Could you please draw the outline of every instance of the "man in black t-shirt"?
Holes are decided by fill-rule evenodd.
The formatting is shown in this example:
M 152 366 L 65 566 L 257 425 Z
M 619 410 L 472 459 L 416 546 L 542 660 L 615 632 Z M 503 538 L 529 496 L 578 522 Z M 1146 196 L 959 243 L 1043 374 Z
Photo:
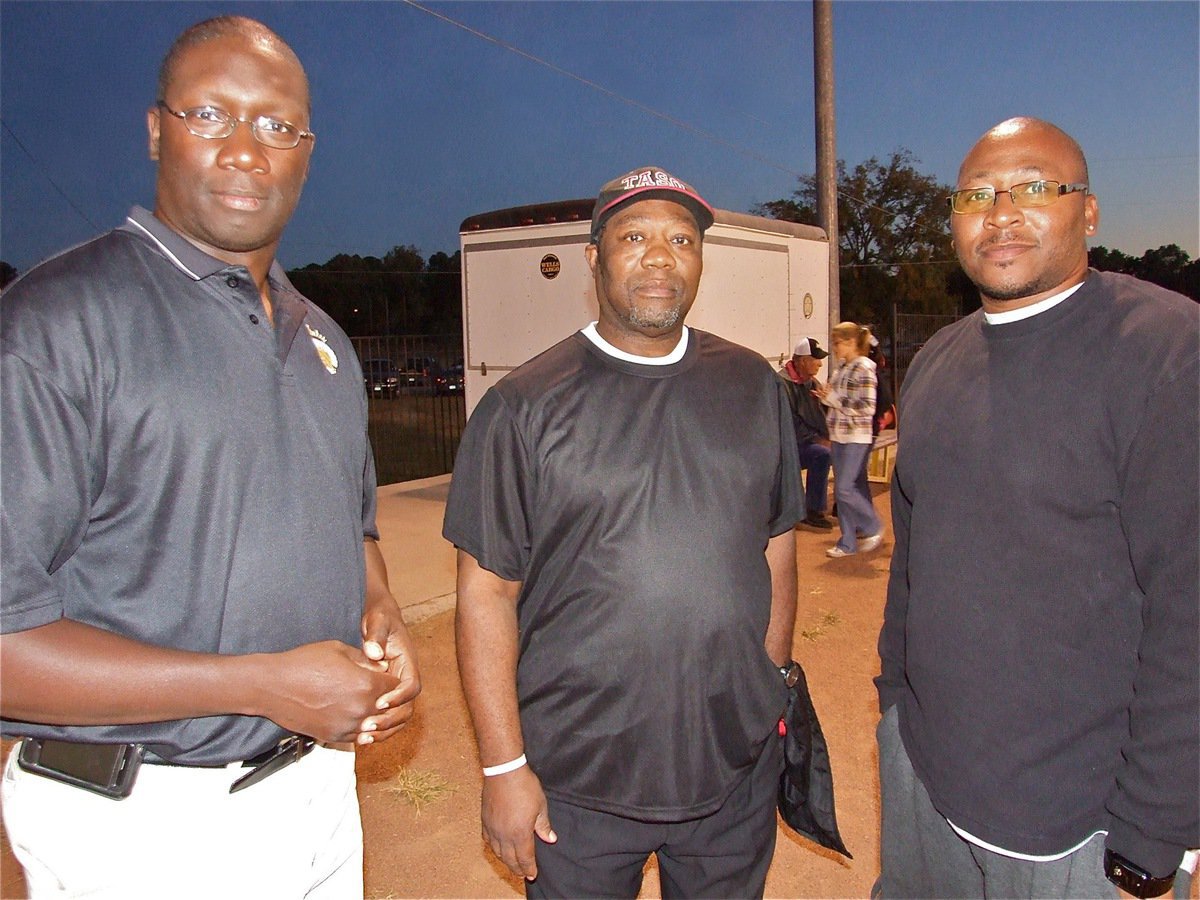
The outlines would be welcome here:
M 797 592 L 793 526 L 804 514 L 791 414 L 782 386 L 765 360 L 750 351 L 683 325 L 701 280 L 703 231 L 713 223 L 713 211 L 690 186 L 654 167 L 643 167 L 604 185 L 596 205 L 586 257 L 595 279 L 600 319 L 509 374 L 483 397 L 462 436 L 443 532 L 459 549 L 457 633 L 460 671 L 484 766 L 483 833 L 500 859 L 526 879 L 529 896 L 637 896 L 646 857 L 657 852 L 664 896 L 761 896 L 776 839 L 775 803 L 783 757 L 776 728 L 788 696 L 780 668 L 789 663 Z

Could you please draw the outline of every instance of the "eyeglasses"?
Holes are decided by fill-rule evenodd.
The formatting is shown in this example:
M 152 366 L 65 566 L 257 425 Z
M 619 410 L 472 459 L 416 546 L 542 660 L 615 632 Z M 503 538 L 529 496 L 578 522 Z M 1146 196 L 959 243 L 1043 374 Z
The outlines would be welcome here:
M 182 120 L 190 133 L 203 139 L 222 139 L 232 135 L 238 124 L 243 123 L 249 125 L 256 140 L 265 146 L 276 149 L 294 149 L 303 138 L 315 141 L 315 133 L 300 129 L 291 123 L 266 116 L 259 116 L 252 119 L 238 118 L 223 110 L 210 106 L 196 107 L 181 111 L 172 110 L 164 101 L 158 100 L 157 106 L 173 116 Z
M 1086 192 L 1089 186 L 1085 183 L 1062 183 L 1051 180 L 1039 180 L 1013 185 L 1007 190 L 998 191 L 990 186 L 953 191 L 946 200 L 953 214 L 971 214 L 985 212 L 993 207 L 999 194 L 1008 194 L 1014 206 L 1022 208 L 1047 206 L 1053 204 L 1062 195 L 1081 191 Z

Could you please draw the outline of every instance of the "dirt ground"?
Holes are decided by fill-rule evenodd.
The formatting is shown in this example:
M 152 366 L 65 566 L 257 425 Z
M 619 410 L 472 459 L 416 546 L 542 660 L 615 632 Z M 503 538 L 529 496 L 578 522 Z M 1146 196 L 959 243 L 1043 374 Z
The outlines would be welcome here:
M 453 612 L 444 612 L 412 624 L 425 684 L 414 720 L 402 735 L 382 745 L 358 751 L 358 771 L 366 849 L 366 896 L 372 898 L 503 898 L 523 896 L 522 886 L 489 852 L 481 841 L 478 810 L 481 776 L 468 717 L 458 680 L 453 635 Z M 766 883 L 768 898 L 866 898 L 878 871 L 878 791 L 874 730 L 878 717 L 872 679 L 878 672 L 876 640 L 881 622 L 891 545 L 889 537 L 875 552 L 834 561 L 823 554 L 835 537 L 803 526 L 796 531 L 799 571 L 799 606 L 793 656 L 803 664 L 831 754 L 840 829 L 854 860 L 846 860 L 799 837 L 781 824 L 777 851 Z M 26 898 L 24 882 L 4 838 L 0 850 L 0 898 Z M 641 897 L 660 897 L 653 861 L 648 866 Z M 887 491 L 875 484 L 876 506 L 885 522 L 889 521 Z
M 359 754 L 359 775 L 367 849 L 366 884 L 369 897 L 493 898 L 523 896 L 523 888 L 484 847 L 479 836 L 478 805 L 481 776 L 455 666 L 452 613 L 444 613 L 414 625 L 425 685 L 416 719 L 405 736 Z M 847 861 L 781 827 L 776 855 L 767 882 L 766 896 L 796 898 L 867 897 L 878 869 L 878 798 L 874 729 L 877 717 L 872 679 L 878 670 L 875 643 L 881 621 L 890 543 L 871 554 L 831 561 L 823 553 L 833 542 L 831 535 L 806 528 L 796 530 L 800 573 L 799 610 L 793 656 L 803 664 L 831 752 L 840 829 L 854 860 Z M 395 773 L 402 768 L 438 774 L 452 790 L 417 811 L 396 790 Z M 657 875 L 651 862 L 641 897 L 659 897 Z M 887 515 L 886 492 L 876 501 L 882 515 Z

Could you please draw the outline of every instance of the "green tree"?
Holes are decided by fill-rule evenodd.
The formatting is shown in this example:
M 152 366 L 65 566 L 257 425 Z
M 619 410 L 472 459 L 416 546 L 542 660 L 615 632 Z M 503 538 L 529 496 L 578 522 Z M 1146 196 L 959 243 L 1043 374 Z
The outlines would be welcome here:
M 1148 250 L 1139 258 L 1099 245 L 1088 250 L 1088 266 L 1101 271 L 1113 271 L 1131 275 L 1183 294 L 1200 302 L 1200 260 L 1191 260 L 1188 253 L 1176 244 L 1168 244 L 1153 250 Z
M 954 313 L 961 305 L 960 297 L 951 288 L 950 277 L 958 268 L 952 252 L 945 201 L 950 188 L 916 169 L 919 161 L 906 149 L 900 148 L 883 161 L 873 157 L 847 171 L 845 161 L 838 161 L 838 198 L 840 281 L 842 318 L 865 322 L 890 322 L 893 302 L 905 313 Z M 758 215 L 816 225 L 817 184 L 815 175 L 804 175 L 792 197 L 759 204 L 752 210 Z
M 289 277 L 300 291 L 320 306 L 351 336 L 383 335 L 389 332 L 390 294 L 383 262 L 377 257 L 342 253 L 336 255 L 324 264 L 310 264 L 300 269 L 289 272 Z
M 430 303 L 434 319 L 432 332 L 447 334 L 462 333 L 462 323 L 461 251 L 456 251 L 452 256 L 440 251 L 430 256 L 426 266 Z
M 411 245 L 396 245 L 382 257 L 337 254 L 324 264 L 314 263 L 288 273 L 296 287 L 326 311 L 352 336 L 380 336 L 392 334 L 452 334 L 461 332 L 461 299 L 460 254 L 434 253 L 426 263 L 419 249 Z
M 412 245 L 397 245 L 385 254 L 383 261 L 383 269 L 389 273 L 387 280 L 389 318 L 388 323 L 388 333 L 416 334 L 428 332 L 430 323 L 430 305 L 426 294 L 425 261 L 419 249 Z
M 1101 271 L 1108 271 L 1131 274 L 1133 265 L 1136 259 L 1118 250 L 1111 250 L 1101 245 L 1099 245 L 1088 249 L 1088 266 Z
M 1135 276 L 1178 292 L 1188 294 L 1186 276 L 1191 261 L 1189 255 L 1176 244 L 1170 244 L 1151 250 L 1147 250 L 1134 265 L 1132 272 Z M 1194 277 L 1189 296 L 1197 299 Z

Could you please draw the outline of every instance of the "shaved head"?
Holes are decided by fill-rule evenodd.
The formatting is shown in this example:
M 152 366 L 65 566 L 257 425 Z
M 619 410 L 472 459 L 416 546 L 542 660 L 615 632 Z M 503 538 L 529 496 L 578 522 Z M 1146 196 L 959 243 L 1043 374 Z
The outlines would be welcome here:
M 1090 181 L 1085 155 L 1079 144 L 1070 135 L 1054 124 L 1032 117 L 1013 117 L 1002 122 L 987 131 L 977 142 L 965 159 L 959 171 L 959 183 L 970 178 L 970 174 L 966 171 L 975 149 L 985 142 L 1011 140 L 1024 143 L 1040 133 L 1062 144 L 1060 160 L 1065 163 L 1078 165 L 1078 175 L 1072 179 L 1086 182 Z
M 173 43 L 160 66 L 156 100 L 165 102 L 167 93 L 175 76 L 179 61 L 188 50 L 216 39 L 234 36 L 241 37 L 265 50 L 280 54 L 292 62 L 303 72 L 303 67 L 295 53 L 286 42 L 264 24 L 248 17 L 228 15 L 209 19 L 195 24 L 186 29 Z M 311 102 L 307 100 L 308 112 L 311 113 Z M 308 95 L 307 78 L 305 74 L 305 88 Z
M 1088 186 L 1087 164 L 1079 144 L 1058 126 L 1032 117 L 1016 117 L 1000 123 L 983 135 L 966 155 L 958 174 L 957 190 L 989 188 L 996 193 L 993 206 L 976 212 L 951 214 L 950 223 L 955 250 L 964 272 L 979 288 L 985 311 L 996 312 L 1032 305 L 1083 281 L 1087 272 L 1087 241 L 1099 225 L 1098 199 L 1085 187 L 1063 195 L 1055 193 L 1047 204 L 1016 204 L 1009 192 L 1013 186 L 1042 181 Z

